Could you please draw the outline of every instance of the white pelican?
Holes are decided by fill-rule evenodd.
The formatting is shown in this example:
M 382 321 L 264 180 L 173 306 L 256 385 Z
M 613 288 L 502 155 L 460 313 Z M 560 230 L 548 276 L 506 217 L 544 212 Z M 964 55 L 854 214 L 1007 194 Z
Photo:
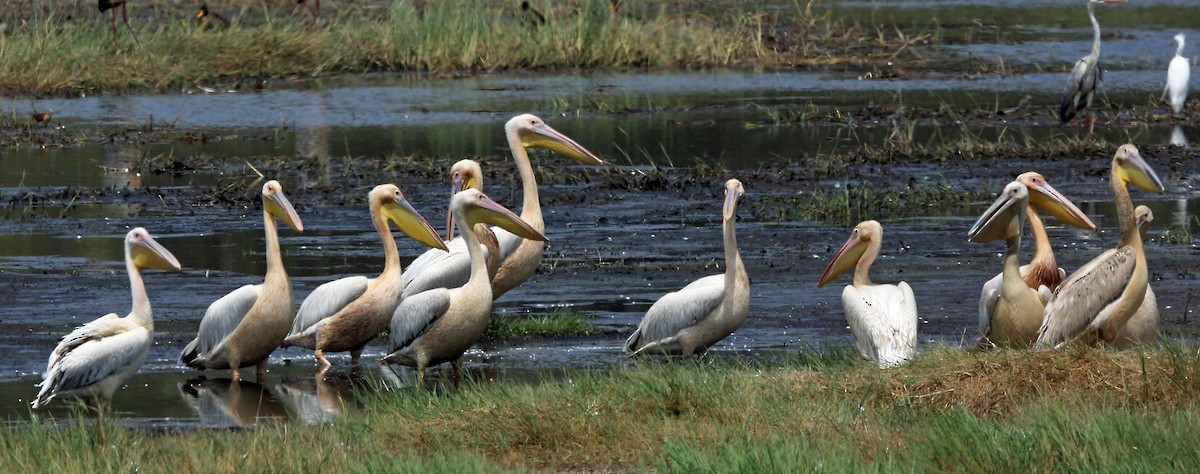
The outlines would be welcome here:
M 825 269 L 818 283 L 819 288 L 853 267 L 855 271 L 852 284 L 845 287 L 842 296 L 845 313 L 859 354 L 883 368 L 898 366 L 911 358 L 915 352 L 918 314 L 914 295 L 909 285 L 902 281 L 897 285 L 873 284 L 869 276 L 870 267 L 880 253 L 883 230 L 877 221 L 869 220 L 860 223 L 854 228 L 848 240 Z
M 1099 65 L 1101 38 L 1100 26 L 1095 16 L 1094 5 L 1098 3 L 1124 3 L 1126 0 L 1088 0 L 1087 4 L 1088 16 L 1093 26 L 1094 36 L 1092 48 L 1089 54 L 1081 58 L 1075 65 L 1064 87 L 1060 103 L 1060 119 L 1063 124 L 1067 123 L 1080 111 L 1087 113 L 1092 101 L 1094 94 L 1102 80 L 1103 73 Z
M 742 183 L 736 179 L 730 179 L 725 184 L 722 227 L 726 267 L 725 274 L 703 277 L 674 292 L 666 294 L 653 304 L 638 327 L 625 343 L 624 351 L 631 356 L 643 354 L 673 354 L 688 357 L 697 352 L 703 353 L 706 349 L 731 334 L 741 326 L 748 315 L 750 294 L 749 281 L 737 244 L 735 232 L 736 207 L 738 199 L 745 193 Z
M 384 184 L 375 187 L 369 194 L 369 211 L 375 228 L 383 244 L 385 259 L 384 269 L 378 277 L 351 276 L 320 285 L 303 301 L 288 336 L 283 341 L 283 347 L 295 345 L 313 350 L 319 367 L 323 370 L 331 365 L 323 354 L 327 352 L 350 351 L 352 363 L 357 363 L 365 345 L 387 328 L 393 312 L 400 302 L 403 285 L 401 278 L 402 269 L 399 254 L 388 221 L 395 223 L 397 228 L 416 241 L 444 251 L 446 247 L 441 238 L 422 216 L 410 205 L 396 185 Z
M 1028 205 L 1024 206 L 1024 214 L 1035 244 L 1035 253 L 1029 264 L 1021 266 L 1017 275 L 1028 288 L 1036 291 L 1045 286 L 1048 296 L 1066 277 L 1066 272 L 1057 265 L 1046 231 L 1034 207 L 1049 213 L 1063 222 L 1078 228 L 1095 231 L 1096 227 L 1080 210 L 1048 184 L 1043 176 L 1035 172 L 1027 172 L 1018 176 L 1015 180 L 1028 188 Z M 1008 320 L 999 324 L 1000 331 L 993 338 L 991 333 L 993 316 L 1002 294 L 1004 271 L 984 284 L 979 303 L 979 320 L 980 336 L 979 345 L 988 346 L 999 344 L 1006 345 L 1028 346 L 1036 340 L 1042 317 L 1043 308 L 1027 313 L 1006 312 L 1007 317 L 1020 316 L 1022 320 Z
M 1141 239 L 1127 185 L 1132 184 L 1148 192 L 1163 192 L 1163 183 L 1140 155 L 1137 148 L 1130 143 L 1120 147 L 1112 160 L 1110 182 L 1120 226 L 1121 237 L 1117 247 L 1106 251 L 1077 270 L 1058 288 L 1046 306 L 1043 322 L 1036 345 L 1040 347 L 1059 347 L 1077 338 L 1089 343 L 1097 340 L 1112 341 L 1119 331 L 1142 303 L 1148 283 L 1148 273 Z
M 544 233 L 545 225 L 540 206 L 535 176 L 526 147 L 542 147 L 584 163 L 603 165 L 603 161 L 568 137 L 558 132 L 534 115 L 524 114 L 510 119 L 505 126 L 505 133 L 522 181 L 523 203 L 521 218 L 539 233 Z M 434 288 L 453 288 L 464 285 L 471 273 L 469 258 L 461 239 L 456 239 L 449 244 L 449 252 L 427 252 L 412 262 L 404 273 L 405 297 Z M 543 249 L 542 242 L 528 240 L 501 229 L 493 228 L 499 243 L 502 263 L 493 280 L 493 297 L 498 298 L 533 275 L 541 261 Z
M 383 358 L 384 362 L 415 367 L 424 381 L 427 366 L 453 361 L 457 370 L 457 360 L 481 335 L 490 318 L 492 299 L 492 291 L 482 250 L 473 232 L 462 233 L 471 262 L 471 274 L 465 285 L 455 288 L 437 288 L 403 298 L 392 317 L 389 338 L 389 354 Z M 545 237 L 523 220 L 476 189 L 465 189 L 452 198 L 450 207 L 457 225 L 463 229 L 470 229 L 475 223 L 484 222 L 498 226 L 524 238 L 545 241 Z
M 260 381 L 264 378 L 266 361 L 271 352 L 281 344 L 291 328 L 294 317 L 294 295 L 281 258 L 275 219 L 279 219 L 298 232 L 303 232 L 303 224 L 285 195 L 279 182 L 272 180 L 264 184 L 262 191 L 267 267 L 264 283 L 257 285 L 246 285 L 217 300 L 209 306 L 199 326 L 198 336 L 185 347 L 179 357 L 181 363 L 198 370 L 232 369 L 232 379 L 240 380 L 239 368 L 257 365 L 256 375 Z
M 1186 101 L 1189 86 L 1190 72 L 1189 60 L 1182 55 L 1185 42 L 1185 36 L 1182 32 L 1174 36 L 1172 43 L 1177 45 L 1175 56 L 1169 63 L 1167 80 L 1161 100 L 1168 100 L 1175 114 L 1181 114 Z
M 1112 343 L 1117 349 L 1126 349 L 1139 346 L 1149 347 L 1156 345 L 1159 329 L 1160 315 L 1156 297 L 1151 287 L 1147 285 L 1145 296 L 1142 303 L 1136 312 L 1120 330 Z M 1135 208 L 1136 222 L 1144 242 L 1148 224 L 1153 221 L 1153 212 L 1146 206 L 1140 205 Z
M 480 164 L 474 160 L 464 159 L 454 164 L 451 169 L 451 196 L 464 189 L 476 189 L 483 192 L 482 173 Z M 477 239 L 486 251 L 485 255 L 488 271 L 489 279 L 493 279 L 493 291 L 496 291 L 494 280 L 501 264 L 501 259 L 499 245 L 497 238 L 491 227 L 483 223 L 476 223 L 473 229 Z M 447 216 L 447 238 L 453 239 L 454 231 L 454 224 L 453 213 L 448 211 Z
M 127 233 L 124 240 L 125 262 L 132 292 L 132 310 L 124 317 L 110 313 L 77 328 L 63 338 L 50 355 L 43 381 L 37 385 L 42 388 L 30 405 L 36 409 L 57 397 L 64 396 L 97 399 L 101 412 L 116 390 L 141 367 L 146 358 L 153 340 L 153 323 L 151 306 L 139 270 L 148 268 L 177 271 L 181 268 L 176 258 L 156 241 L 144 228 L 138 227 Z

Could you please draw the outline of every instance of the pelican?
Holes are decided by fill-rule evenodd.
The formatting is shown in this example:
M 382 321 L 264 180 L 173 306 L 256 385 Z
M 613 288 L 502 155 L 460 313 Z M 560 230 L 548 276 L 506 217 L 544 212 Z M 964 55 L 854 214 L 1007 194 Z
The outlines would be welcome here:
M 819 288 L 848 270 L 855 268 L 853 283 L 845 287 L 842 296 L 845 313 L 859 354 L 868 360 L 875 362 L 882 368 L 894 367 L 904 363 L 912 357 L 915 352 L 918 314 L 914 295 L 909 285 L 902 281 L 897 285 L 873 284 L 869 276 L 870 267 L 880 253 L 883 230 L 877 221 L 869 220 L 860 223 L 854 228 L 848 240 L 825 269 L 818 283 Z
M 295 345 L 314 350 L 314 355 L 321 370 L 331 366 L 324 354 L 328 352 L 350 351 L 352 363 L 357 363 L 365 345 L 386 329 L 393 313 L 399 303 L 402 288 L 400 256 L 387 221 L 395 223 L 398 228 L 412 239 L 436 249 L 445 250 L 445 245 L 438 234 L 428 223 L 406 200 L 398 187 L 392 184 L 384 184 L 375 187 L 369 194 L 369 208 L 373 224 L 383 243 L 385 259 L 384 269 L 378 277 L 352 276 L 326 283 L 316 288 L 302 303 L 289 334 L 283 341 L 283 347 Z
M 179 357 L 179 362 L 198 370 L 232 368 L 232 378 L 240 381 L 239 368 L 257 366 L 256 374 L 260 381 L 264 378 L 266 361 L 271 352 L 280 345 L 291 327 L 294 317 L 294 295 L 281 258 L 275 219 L 279 219 L 298 232 L 303 232 L 303 223 L 284 194 L 279 181 L 271 180 L 264 184 L 262 191 L 267 267 L 264 283 L 257 285 L 246 285 L 217 300 L 209 306 L 200 324 L 198 336 L 185 347 Z
M 453 289 L 445 287 L 432 289 L 404 298 L 392 316 L 389 339 L 389 354 L 383 358 L 384 362 L 415 367 L 423 381 L 427 366 L 453 361 L 457 370 L 457 360 L 481 335 L 490 318 L 492 298 L 492 291 L 482 250 L 473 232 L 464 232 L 462 236 L 471 261 L 471 274 L 465 285 Z M 543 242 L 547 239 L 529 224 L 476 189 L 466 189 L 456 194 L 451 200 L 450 207 L 457 225 L 463 229 L 470 229 L 474 224 L 482 222 L 490 223 L 522 237 Z
M 1115 154 L 1111 164 L 1110 184 L 1120 225 L 1121 236 L 1117 248 L 1107 250 L 1074 272 L 1056 291 L 1046 305 L 1043 323 L 1036 343 L 1037 347 L 1059 347 L 1076 338 L 1092 343 L 1096 340 L 1112 341 L 1143 301 L 1148 283 L 1148 272 L 1141 238 L 1127 187 L 1132 184 L 1148 192 L 1161 192 L 1165 189 L 1160 179 L 1142 158 L 1134 145 L 1127 144 L 1120 147 Z
M 602 165 L 603 161 L 568 137 L 558 132 L 534 115 L 524 114 L 510 119 L 505 126 L 506 137 L 521 177 L 523 189 L 523 204 L 521 218 L 539 233 L 545 233 L 545 225 L 540 206 L 535 176 L 526 147 L 542 147 L 584 163 Z M 427 252 L 412 262 L 403 276 L 405 284 L 404 298 L 434 288 L 455 288 L 466 284 L 471 272 L 471 262 L 462 239 L 456 239 L 448 245 L 450 252 Z M 542 260 L 543 244 L 539 241 L 528 240 L 499 228 L 493 228 L 500 247 L 501 265 L 493 279 L 493 298 L 498 298 L 533 275 Z
M 1161 100 L 1168 100 L 1175 114 L 1181 114 L 1186 101 L 1189 85 L 1190 67 L 1189 60 L 1182 55 L 1185 43 L 1185 36 L 1182 32 L 1174 36 L 1172 43 L 1177 45 L 1175 56 L 1169 64 L 1167 80 Z
M 1142 303 L 1138 309 L 1125 325 L 1120 330 L 1112 343 L 1117 349 L 1125 349 L 1138 346 L 1154 346 L 1157 341 L 1160 316 L 1155 295 L 1151 287 L 1147 285 L 1145 296 Z M 1135 208 L 1135 218 L 1142 240 L 1145 240 L 1147 226 L 1153 219 L 1153 214 L 1147 206 L 1140 205 Z
M 1092 49 L 1089 54 L 1081 58 L 1075 65 L 1063 89 L 1060 105 L 1060 119 L 1063 124 L 1068 123 L 1078 112 L 1082 111 L 1086 113 L 1091 104 L 1094 94 L 1102 80 L 1103 73 L 1099 65 L 1101 38 L 1100 27 L 1094 12 L 1094 5 L 1100 3 L 1124 3 L 1126 0 L 1088 0 L 1087 6 L 1088 16 L 1092 24 L 1094 32 Z
M 473 160 L 465 159 L 454 164 L 451 169 L 451 197 L 463 189 L 475 189 L 483 191 L 481 164 Z M 493 292 L 497 291 L 493 280 L 499 269 L 501 262 L 499 243 L 496 236 L 491 227 L 483 223 L 478 223 L 474 226 L 473 231 L 486 252 L 486 257 L 489 279 L 493 281 Z M 454 232 L 454 221 L 452 212 L 447 213 L 447 237 L 452 239 Z
M 1035 244 L 1035 253 L 1029 264 L 1020 267 L 1016 277 L 1022 280 L 1028 288 L 1038 292 L 1041 287 L 1045 287 L 1048 295 L 1066 278 L 1066 272 L 1057 265 L 1046 231 L 1034 207 L 1049 213 L 1063 222 L 1078 228 L 1095 231 L 1096 227 L 1080 210 L 1048 184 L 1043 176 L 1035 172 L 1027 172 L 1018 176 L 1016 180 L 1028 189 L 1028 205 L 1024 206 L 1024 215 Z M 1004 271 L 984 284 L 979 303 L 980 346 L 990 346 L 999 343 L 1006 345 L 1028 346 L 1036 340 L 1042 317 L 1042 309 L 1027 313 L 1014 313 L 1010 306 L 1005 312 L 1007 319 L 997 325 L 999 331 L 994 338 L 991 333 L 994 314 L 1002 295 Z M 1014 262 L 1016 257 L 1016 249 L 1010 249 Z M 1013 287 L 1010 291 L 1024 293 Z M 997 239 L 1009 237 L 998 235 Z M 1008 222 L 998 222 L 999 226 Z
M 127 233 L 124 240 L 125 262 L 130 282 L 132 298 L 132 310 L 124 317 L 110 313 L 77 328 L 63 338 L 50 355 L 43 381 L 37 385 L 42 388 L 30 405 L 36 409 L 61 396 L 97 399 L 101 413 L 116 390 L 141 367 L 147 356 L 153 339 L 153 324 L 151 307 L 140 273 L 140 269 L 158 269 L 177 272 L 182 268 L 176 258 L 156 241 L 144 228 L 138 227 Z
M 734 226 L 737 201 L 745 192 L 740 180 L 731 179 L 726 182 L 723 209 L 723 233 L 726 270 L 723 275 L 712 275 L 698 279 L 678 291 L 666 294 L 652 305 L 638 327 L 625 343 L 624 351 L 631 356 L 642 354 L 676 354 L 688 357 L 697 352 L 701 353 L 739 328 L 747 317 L 749 308 L 749 280 L 737 246 Z

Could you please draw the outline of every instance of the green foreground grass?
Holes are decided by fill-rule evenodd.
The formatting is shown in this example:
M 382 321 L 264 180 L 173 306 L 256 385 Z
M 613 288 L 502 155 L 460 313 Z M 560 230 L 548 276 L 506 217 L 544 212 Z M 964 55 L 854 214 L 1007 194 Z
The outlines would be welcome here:
M 5 426 L 0 441 L 0 470 L 7 472 L 171 471 L 183 465 L 196 472 L 270 471 L 303 472 L 352 469 L 397 472 L 455 472 L 605 469 L 653 469 L 678 472 L 927 471 L 1067 472 L 1072 471 L 1193 471 L 1200 467 L 1200 451 L 1193 439 L 1200 425 L 1200 357 L 1194 347 L 1171 346 L 1150 352 L 1115 353 L 1085 348 L 1053 352 L 1002 351 L 976 354 L 946 348 L 929 350 L 908 366 L 888 371 L 878 370 L 847 352 L 801 353 L 785 361 L 748 363 L 716 357 L 700 361 L 649 362 L 604 373 L 576 373 L 566 379 L 535 384 L 465 382 L 462 387 L 413 388 L 364 394 L 365 410 L 339 421 L 319 426 L 290 425 L 246 431 L 184 431 L 151 434 L 110 424 L 99 427 L 77 420 L 62 426 Z

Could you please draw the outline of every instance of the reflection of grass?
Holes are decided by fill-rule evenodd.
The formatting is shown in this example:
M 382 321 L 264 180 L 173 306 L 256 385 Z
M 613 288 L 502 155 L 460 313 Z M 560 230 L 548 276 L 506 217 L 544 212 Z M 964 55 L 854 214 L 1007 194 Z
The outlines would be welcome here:
M 701 361 L 655 360 L 605 372 L 570 373 L 567 379 L 540 383 L 466 380 L 459 388 L 446 381 L 439 389 L 414 388 L 364 393 L 362 411 L 350 411 L 343 419 L 314 426 L 291 425 L 244 430 L 142 430 L 110 422 L 97 425 L 75 418 L 62 425 L 6 423 L 0 430 L 0 465 L 64 472 L 129 469 L 160 473 L 186 464 L 191 470 L 226 472 L 246 467 L 246 452 L 270 453 L 269 470 L 283 471 L 337 470 L 451 472 L 501 469 L 555 471 L 662 469 L 683 472 L 805 472 L 818 465 L 835 472 L 916 471 L 1108 471 L 1125 468 L 1138 471 L 1196 471 L 1200 458 L 1192 456 L 1196 423 L 1200 416 L 1200 359 L 1194 347 L 1168 346 L 1157 351 L 1116 353 L 1087 348 L 1040 352 L 1017 351 L 967 352 L 950 349 L 928 349 L 907 366 L 882 371 L 845 349 L 826 354 L 805 353 L 771 362 L 739 362 L 729 355 L 713 353 Z
M 564 336 L 578 336 L 592 334 L 598 329 L 591 323 L 589 315 L 581 313 L 566 311 L 555 311 L 548 314 L 529 316 L 518 316 L 494 317 L 485 330 L 484 337 L 494 339 L 533 338 Z
M 891 218 L 928 215 L 932 212 L 947 212 L 958 206 L 988 199 L 991 193 L 968 190 L 945 183 L 927 184 L 909 184 L 897 189 L 881 189 L 876 185 L 855 183 L 844 186 L 840 191 L 829 193 L 810 193 L 798 196 L 767 195 L 755 197 L 751 202 L 750 207 L 757 220 L 772 221 L 821 221 L 829 224 L 848 225 L 867 219 L 874 219 L 884 216 Z

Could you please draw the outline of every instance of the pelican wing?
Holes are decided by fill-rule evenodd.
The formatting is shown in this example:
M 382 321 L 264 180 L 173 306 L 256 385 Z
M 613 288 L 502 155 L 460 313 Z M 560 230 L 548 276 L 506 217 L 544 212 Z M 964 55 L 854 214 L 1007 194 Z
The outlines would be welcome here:
M 389 335 L 389 353 L 394 352 L 408 346 L 439 318 L 446 313 L 454 296 L 461 290 L 456 289 L 438 288 L 404 298 L 392 316 Z
M 697 280 L 677 291 L 666 294 L 652 305 L 634 333 L 627 341 L 625 350 L 631 353 L 651 342 L 658 341 L 674 336 L 684 329 L 695 325 L 720 305 L 724 296 L 724 275 L 711 275 Z
M 298 334 L 340 311 L 350 303 L 362 296 L 367 289 L 370 279 L 364 276 L 351 276 L 326 283 L 319 286 L 310 293 L 301 304 L 295 319 L 291 333 Z
M 470 277 L 470 259 L 464 239 L 456 238 L 447 244 L 448 250 L 430 249 L 421 255 L 405 268 L 402 277 L 404 288 L 401 295 L 405 298 L 436 288 L 457 288 L 465 285 Z M 497 227 L 492 228 L 499 239 L 499 233 L 504 232 L 517 239 L 518 246 L 520 238 Z M 509 252 L 504 251 L 504 243 L 500 243 L 502 259 L 516 249 L 515 244 Z M 481 246 L 484 250 L 484 260 L 488 259 L 490 254 L 485 246 Z
M 979 303 L 979 319 L 978 323 L 981 336 L 986 337 L 990 334 L 990 320 L 1000 299 L 1003 277 L 1003 273 L 999 273 L 994 277 L 986 282 L 983 286 Z M 1044 285 L 1039 288 L 1039 295 L 1042 299 L 1043 304 L 1049 299 L 1049 295 L 1052 294 L 1052 289 L 1046 288 Z M 1030 265 L 1021 265 L 1019 274 L 1023 277 L 1027 275 Z M 1061 268 L 1059 268 L 1060 279 L 1066 279 L 1066 272 Z
M 901 364 L 911 357 L 916 345 L 916 334 L 917 312 L 915 298 L 910 287 L 904 281 L 896 285 L 870 285 L 859 288 L 849 285 L 844 289 L 842 299 L 848 322 L 855 340 L 856 347 L 862 356 L 876 362 L 882 367 L 890 367 Z
M 200 324 L 197 339 L 199 343 L 199 354 L 207 354 L 236 329 L 254 305 L 257 300 L 262 285 L 246 285 L 217 300 L 209 306 Z
M 44 379 L 38 386 L 42 387 L 34 402 L 35 406 L 43 404 L 58 393 L 88 387 L 135 365 L 139 367 L 144 360 L 152 341 L 151 332 L 146 328 L 118 317 L 114 314 L 110 314 L 79 327 L 63 338 L 50 357 Z
M 1046 305 L 1044 318 L 1037 343 L 1039 347 L 1058 346 L 1083 332 L 1089 327 L 1100 327 L 1111 311 L 1110 304 L 1120 297 L 1135 268 L 1136 258 L 1132 247 L 1127 246 L 1116 249 L 1109 249 L 1073 273 L 1054 293 Z

